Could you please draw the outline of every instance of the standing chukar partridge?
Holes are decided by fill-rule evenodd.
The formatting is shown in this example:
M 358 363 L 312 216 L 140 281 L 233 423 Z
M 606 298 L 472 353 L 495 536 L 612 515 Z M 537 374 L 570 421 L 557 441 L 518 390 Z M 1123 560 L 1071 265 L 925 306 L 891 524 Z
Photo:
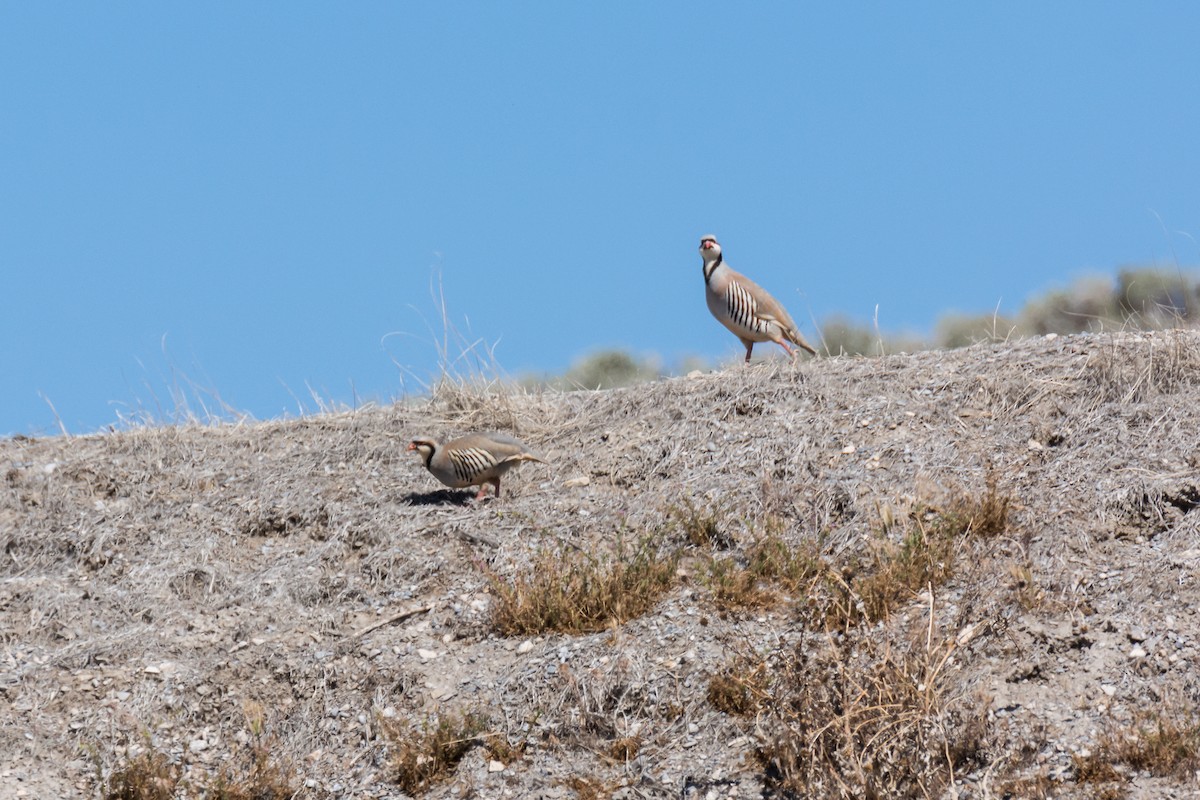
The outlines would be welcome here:
M 441 482 L 452 489 L 477 485 L 481 486 L 475 499 L 483 499 L 488 484 L 494 485 L 496 498 L 500 496 L 500 478 L 511 468 L 524 461 L 546 462 L 532 452 L 520 441 L 506 434 L 492 432 L 467 435 L 444 444 L 430 438 L 415 438 L 406 449 L 419 452 L 428 471 Z
M 713 316 L 740 339 L 746 348 L 746 363 L 750 361 L 754 343 L 772 341 L 780 345 L 791 357 L 794 353 L 788 346 L 788 341 L 816 356 L 817 351 L 803 338 L 789 314 L 766 290 L 724 263 L 721 247 L 712 234 L 702 236 L 699 251 L 702 257 L 708 307 Z

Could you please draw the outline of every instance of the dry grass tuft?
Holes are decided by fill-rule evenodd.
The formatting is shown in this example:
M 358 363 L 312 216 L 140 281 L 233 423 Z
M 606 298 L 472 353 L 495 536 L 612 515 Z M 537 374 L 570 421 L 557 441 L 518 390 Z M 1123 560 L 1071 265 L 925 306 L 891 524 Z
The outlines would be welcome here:
M 561 663 L 556 671 L 554 688 L 529 693 L 531 715 L 545 721 L 544 729 L 554 741 L 566 747 L 580 747 L 594 754 L 603 754 L 616 761 L 637 758 L 639 754 L 645 755 L 647 742 L 654 745 L 654 752 L 674 741 L 684 716 L 685 693 L 655 685 L 656 673 L 662 666 L 641 653 L 632 657 L 621 653 L 591 667 L 573 669 L 568 663 Z
M 513 430 L 518 428 L 520 399 L 525 391 L 506 375 L 495 356 L 495 344 L 473 333 L 467 320 L 461 328 L 454 322 L 448 307 L 440 274 L 433 273 L 429 282 L 434 318 L 431 322 L 416 306 L 409 306 L 423 319 L 429 340 L 437 354 L 437 373 L 426 378 L 420 377 L 398 362 L 393 362 L 418 384 L 423 394 L 428 396 L 430 405 L 444 419 L 464 428 Z M 385 335 L 385 340 L 394 335 L 411 336 L 406 333 Z
M 247 746 L 236 753 L 220 770 L 216 776 L 203 782 L 194 789 L 181 780 L 182 768 L 178 763 L 172 763 L 167 755 L 157 750 L 148 750 L 114 772 L 107 782 L 102 782 L 100 792 L 104 800 L 169 800 L 185 789 L 183 796 L 205 797 L 214 800 L 283 800 L 294 797 L 299 790 L 293 780 L 295 772 L 289 758 L 280 755 L 282 748 L 277 739 L 266 731 L 264 708 L 256 703 L 248 703 L 244 711 L 250 736 Z
M 903 652 L 863 637 L 834 644 L 814 654 L 801 645 L 781 668 L 768 713 L 776 734 L 759 749 L 769 786 L 784 796 L 844 798 L 937 797 L 953 782 L 955 774 L 983 763 L 987 728 L 985 708 L 966 715 L 950 698 L 948 670 L 954 648 L 954 640 L 918 644 Z
M 486 734 L 483 738 L 483 743 L 489 758 L 507 765 L 520 760 L 524 756 L 527 745 L 525 740 L 514 745 L 503 733 L 494 732 Z
M 144 752 L 117 770 L 105 781 L 101 781 L 100 796 L 105 800 L 173 800 L 182 775 L 182 767 L 176 763 L 172 763 L 166 754 L 153 750 Z
M 480 736 L 489 723 L 485 716 L 475 713 L 468 713 L 462 716 L 448 715 L 439 716 L 437 720 L 427 719 L 419 729 L 410 728 L 402 723 L 381 718 L 382 730 L 395 749 L 391 757 L 394 781 L 409 795 L 423 794 L 436 784 L 452 775 L 461 760 L 473 746 L 480 743 Z
M 1090 358 L 1084 372 L 1085 382 L 1102 402 L 1130 403 L 1143 401 L 1157 394 L 1173 394 L 1196 384 L 1200 370 L 1200 351 L 1193 333 L 1182 330 L 1170 330 L 1151 336 L 1136 333 L 1118 334 Z
M 964 490 L 952 495 L 937 508 L 917 506 L 904 518 L 898 520 L 888 506 L 883 506 L 881 534 L 873 541 L 871 554 L 867 565 L 847 566 L 839 577 L 828 570 L 826 585 L 833 590 L 824 603 L 827 625 L 843 629 L 861 622 L 874 622 L 886 619 L 897 606 L 914 598 L 919 592 L 939 587 L 953 576 L 957 559 L 968 538 L 995 537 L 1008 529 L 1010 511 L 1014 504 L 1011 495 L 999 491 L 994 473 L 989 470 L 984 493 L 978 496 Z
M 578 800 L 607 800 L 621 786 L 609 784 L 594 778 L 579 776 L 574 776 L 564 781 L 563 785 L 575 792 Z
M 624 736 L 613 741 L 609 749 L 609 756 L 614 760 L 622 763 L 626 763 L 636 758 L 643 742 L 640 737 L 634 736 Z
M 1016 800 L 1048 800 L 1058 796 L 1059 783 L 1053 780 L 1043 771 L 1028 777 L 1006 779 L 998 783 L 996 796 Z
M 243 710 L 251 737 L 246 750 L 229 765 L 222 768 L 209 788 L 206 796 L 215 800 L 286 800 L 295 796 L 298 790 L 292 779 L 294 770 L 289 762 L 278 755 L 281 749 L 277 740 L 266 732 L 265 709 L 258 703 L 248 702 Z
M 1194 713 L 1171 716 L 1152 711 L 1142 713 L 1129 728 L 1119 728 L 1114 725 L 1104 734 L 1094 752 L 1088 756 L 1074 756 L 1074 764 L 1079 782 L 1103 783 L 1126 779 L 1126 775 L 1117 770 L 1115 765 L 1120 764 L 1135 772 L 1146 772 L 1156 776 L 1183 779 L 1192 778 L 1200 772 L 1200 716 Z
M 769 699 L 770 679 L 767 662 L 761 659 L 755 660 L 744 658 L 739 658 L 728 664 L 719 672 L 710 678 L 707 693 L 708 702 L 716 709 L 730 715 L 743 716 L 755 714 L 767 705 Z
M 766 533 L 746 549 L 744 561 L 729 557 L 711 559 L 708 566 L 707 582 L 716 605 L 723 610 L 752 609 L 775 605 L 796 594 L 816 579 L 825 568 L 814 547 L 806 549 L 793 548 L 777 533 Z
M 833 590 L 831 599 L 826 605 L 826 623 L 834 628 L 845 629 L 863 622 L 874 622 L 886 619 L 897 605 L 911 600 L 922 590 L 941 585 L 952 575 L 955 555 L 959 544 L 949 532 L 953 529 L 937 524 L 937 517 L 929 520 L 920 515 L 909 523 L 898 542 L 884 535 L 874 541 L 870 563 L 862 572 L 846 569 L 842 575 L 826 582 Z
M 1010 581 L 1009 586 L 1019 606 L 1026 611 L 1031 611 L 1042 607 L 1046 602 L 1046 591 L 1037 581 L 1034 574 L 1032 562 L 1027 558 L 1021 562 L 1011 565 L 1008 572 Z
M 632 549 L 619 537 L 612 554 L 597 557 L 565 545 L 536 554 L 532 568 L 508 581 L 481 564 L 496 599 L 492 607 L 491 626 L 502 635 L 524 635 L 548 632 L 577 633 L 600 631 L 638 617 L 650 610 L 675 583 L 680 554 L 677 549 L 664 548 L 657 536 L 646 536 Z
M 205 797 L 214 800 L 288 800 L 296 796 L 298 789 L 292 783 L 287 770 L 274 761 L 270 752 L 257 751 L 247 771 L 240 775 L 225 769 L 221 771 L 206 792 Z
M 940 514 L 940 523 L 947 535 L 987 537 L 1000 535 L 1008 529 L 1010 513 L 1015 505 L 1011 495 L 1000 491 L 996 472 L 989 467 L 985 480 L 985 489 L 982 495 L 976 495 L 963 489 L 948 500 Z
M 703 507 L 698 505 L 690 498 L 685 498 L 682 504 L 668 508 L 668 515 L 673 525 L 682 530 L 685 540 L 692 546 L 705 550 L 728 550 L 736 544 L 736 538 L 728 529 L 728 516 L 720 507 Z
M 1126 778 L 1110 761 L 1100 758 L 1094 754 L 1089 756 L 1072 755 L 1072 760 L 1075 770 L 1075 780 L 1082 784 L 1101 784 L 1124 783 Z

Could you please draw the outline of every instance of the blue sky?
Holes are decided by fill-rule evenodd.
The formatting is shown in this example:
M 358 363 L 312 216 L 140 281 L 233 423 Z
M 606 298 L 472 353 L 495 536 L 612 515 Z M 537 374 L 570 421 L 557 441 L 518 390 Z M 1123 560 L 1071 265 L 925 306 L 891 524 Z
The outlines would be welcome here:
M 162 417 L 172 411 L 172 385 L 262 419 L 314 410 L 316 402 L 387 402 L 420 386 L 437 368 L 431 281 L 439 275 L 452 323 L 486 343 L 508 373 L 561 372 L 575 359 L 608 346 L 674 359 L 736 360 L 742 348 L 705 310 L 697 239 L 715 231 L 728 259 L 787 304 L 810 340 L 819 322 L 837 313 L 893 331 L 928 331 L 944 311 L 1016 311 L 1026 299 L 1088 273 L 1112 274 L 1121 265 L 1200 263 L 1200 4 L 1190 3 L 546 3 L 9 3 L 0 5 L 0 338 L 0 433 L 55 434 L 59 419 L 72 434 L 96 430 L 138 410 Z

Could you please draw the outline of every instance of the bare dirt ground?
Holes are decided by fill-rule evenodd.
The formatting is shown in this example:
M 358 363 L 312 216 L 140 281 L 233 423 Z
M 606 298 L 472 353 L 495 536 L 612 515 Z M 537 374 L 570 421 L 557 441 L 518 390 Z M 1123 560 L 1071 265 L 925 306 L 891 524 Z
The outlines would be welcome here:
M 614 391 L 491 395 L 446 391 L 427 402 L 285 421 L 209 427 L 148 427 L 90 436 L 0 440 L 0 797 L 96 797 L 116 770 L 141 753 L 163 752 L 193 786 L 243 757 L 249 743 L 268 736 L 272 754 L 290 767 L 298 797 L 399 798 L 387 726 L 418 729 L 437 714 L 479 712 L 515 750 L 504 757 L 477 745 L 426 797 L 836 797 L 835 790 L 784 791 L 763 748 L 783 734 L 779 716 L 729 714 L 713 706 L 708 693 L 711 678 L 737 658 L 822 657 L 850 635 L 814 628 L 803 597 L 739 611 L 719 609 L 697 560 L 680 564 L 680 580 L 648 614 L 597 633 L 500 636 L 488 623 L 495 596 L 484 567 L 505 578 L 521 574 L 538 552 L 562 546 L 600 555 L 649 533 L 673 537 L 681 506 L 711 510 L 734 542 L 731 556 L 767 527 L 797 546 L 814 543 L 830 563 L 853 564 L 888 536 L 889 522 L 960 495 L 983 495 L 989 479 L 1014 502 L 1003 534 L 966 543 L 947 582 L 913 593 L 885 620 L 860 626 L 851 659 L 871 642 L 941 654 L 931 721 L 951 746 L 969 732 L 978 742 L 967 756 L 942 759 L 956 768 L 912 796 L 980 797 L 1200 797 L 1196 774 L 1163 775 L 1121 763 L 1108 783 L 1088 782 L 1078 765 L 1113 733 L 1131 735 L 1147 713 L 1194 721 L 1200 704 L 1200 583 L 1200 334 L 1166 332 L 1053 337 L 881 358 L 769 361 Z M 506 497 L 479 503 L 441 487 L 403 447 L 411 437 L 494 429 L 515 433 L 554 464 L 526 464 L 505 481 Z M 870 796 L 850 783 L 844 796 Z

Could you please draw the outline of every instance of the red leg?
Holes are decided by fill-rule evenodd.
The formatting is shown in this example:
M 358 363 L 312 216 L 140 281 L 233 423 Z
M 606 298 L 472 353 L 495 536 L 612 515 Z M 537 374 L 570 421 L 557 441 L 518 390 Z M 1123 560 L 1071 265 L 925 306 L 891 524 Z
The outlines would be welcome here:
M 480 486 L 480 488 L 475 498 L 477 501 L 484 499 L 487 489 L 489 485 L 495 487 L 495 495 L 498 499 L 500 495 L 500 481 L 499 477 L 497 477 L 484 482 Z

